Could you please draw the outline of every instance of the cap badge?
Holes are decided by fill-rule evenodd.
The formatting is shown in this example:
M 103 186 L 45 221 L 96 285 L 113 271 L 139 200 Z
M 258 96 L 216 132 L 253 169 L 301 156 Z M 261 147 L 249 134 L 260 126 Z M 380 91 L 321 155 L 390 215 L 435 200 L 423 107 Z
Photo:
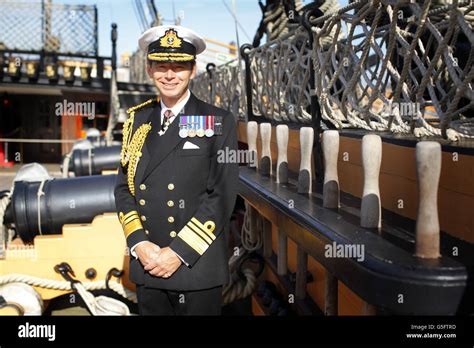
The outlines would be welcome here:
M 165 35 L 160 38 L 160 45 L 161 47 L 170 48 L 168 47 L 176 48 L 180 48 L 182 44 L 182 39 L 178 37 L 177 33 L 174 29 L 170 29 L 165 32 Z

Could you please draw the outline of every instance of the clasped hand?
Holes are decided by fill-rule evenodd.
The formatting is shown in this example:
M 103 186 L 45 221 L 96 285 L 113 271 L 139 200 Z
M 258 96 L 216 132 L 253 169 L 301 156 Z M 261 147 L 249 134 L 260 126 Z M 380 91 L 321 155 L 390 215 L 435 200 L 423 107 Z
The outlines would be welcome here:
M 145 270 L 149 272 L 152 275 L 157 277 L 168 278 L 178 269 L 182 262 L 180 259 L 172 249 L 168 247 L 161 248 L 152 242 L 147 241 L 140 244 L 134 249 Z

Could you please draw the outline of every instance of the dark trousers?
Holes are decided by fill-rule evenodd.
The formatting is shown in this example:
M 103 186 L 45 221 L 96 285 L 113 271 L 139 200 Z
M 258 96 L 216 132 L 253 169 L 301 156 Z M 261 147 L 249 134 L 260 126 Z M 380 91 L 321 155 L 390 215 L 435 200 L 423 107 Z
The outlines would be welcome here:
M 191 291 L 176 291 L 152 288 L 147 287 L 143 285 L 137 285 L 136 289 L 139 313 L 141 315 L 220 315 L 222 302 L 222 286 L 212 288 L 203 290 Z

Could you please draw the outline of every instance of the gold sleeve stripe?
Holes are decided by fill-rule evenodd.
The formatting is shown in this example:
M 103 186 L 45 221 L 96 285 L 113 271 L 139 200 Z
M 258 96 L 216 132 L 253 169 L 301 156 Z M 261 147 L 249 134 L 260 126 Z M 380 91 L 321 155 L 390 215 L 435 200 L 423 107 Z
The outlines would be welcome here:
M 143 228 L 141 223 L 139 219 L 136 219 L 124 226 L 124 230 L 125 236 L 126 238 L 134 232 L 138 230 Z
M 187 227 L 191 229 L 191 230 L 197 234 L 209 244 L 211 244 L 213 240 L 210 238 L 203 232 L 191 222 L 188 222 Z
M 197 219 L 194 217 L 192 217 L 191 220 L 194 224 L 202 230 L 209 235 L 215 236 L 211 233 L 213 232 L 215 228 L 215 224 L 213 221 L 209 220 L 207 221 L 203 224 Z
M 120 220 L 121 224 L 124 220 L 124 219 L 129 218 L 127 217 L 131 216 L 135 214 L 138 214 L 137 211 L 131 211 L 126 214 L 123 214 L 121 211 L 120 216 L 121 217 Z
M 179 239 L 180 238 L 185 242 L 198 253 L 198 254 L 203 255 L 206 250 L 207 250 L 208 246 L 205 242 L 188 228 L 185 226 L 180 232 L 178 235 Z
M 122 223 L 122 224 L 126 224 L 135 219 L 139 219 L 139 218 L 138 214 L 135 214 L 125 219 L 124 220 Z
M 135 220 L 137 220 L 142 221 L 136 216 L 134 217 L 133 217 L 129 219 L 122 224 L 123 227 L 125 227 L 129 224 L 133 222 Z
M 119 219 L 123 229 L 126 238 L 131 234 L 136 231 L 143 228 L 142 224 L 137 211 L 131 211 L 124 215 L 121 211 L 119 214 Z
M 128 213 L 124 215 L 124 218 L 126 218 L 133 215 L 137 215 L 139 213 L 136 211 L 132 211 L 128 212 Z
M 120 223 L 123 224 L 124 221 L 133 216 L 138 216 L 138 212 L 136 211 L 131 211 L 126 214 L 124 216 L 122 212 L 121 215 Z
M 215 240 L 215 235 L 203 229 L 198 226 L 192 220 L 187 223 L 188 226 L 193 228 L 193 230 L 195 230 L 200 231 L 200 232 L 205 234 L 205 236 L 212 239 L 213 240 Z

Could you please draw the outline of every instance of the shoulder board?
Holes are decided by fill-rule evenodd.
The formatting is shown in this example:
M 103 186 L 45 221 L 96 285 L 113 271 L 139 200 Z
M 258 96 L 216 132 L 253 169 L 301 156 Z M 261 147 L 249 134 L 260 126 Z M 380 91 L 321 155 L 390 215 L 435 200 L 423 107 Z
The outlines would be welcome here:
M 129 114 L 142 108 L 151 104 L 155 102 L 158 103 L 160 99 L 161 98 L 157 97 L 148 100 L 142 103 L 135 106 L 131 107 L 127 110 L 128 115 Z

